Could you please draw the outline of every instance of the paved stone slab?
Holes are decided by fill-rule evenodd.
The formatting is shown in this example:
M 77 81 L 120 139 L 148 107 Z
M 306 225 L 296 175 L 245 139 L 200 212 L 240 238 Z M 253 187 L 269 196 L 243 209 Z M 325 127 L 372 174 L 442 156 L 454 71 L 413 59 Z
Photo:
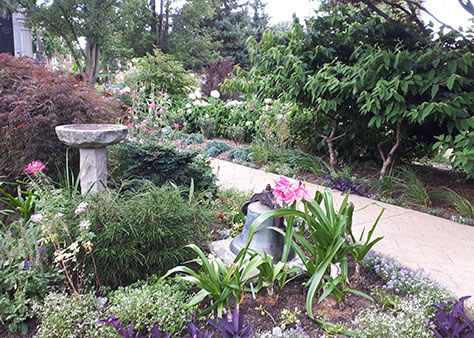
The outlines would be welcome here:
M 358 236 L 365 227 L 371 227 L 381 210 L 378 204 L 386 208 L 374 236 L 384 236 L 384 239 L 376 244 L 374 250 L 393 256 L 403 264 L 413 269 L 422 268 L 432 277 L 444 285 L 457 297 L 472 295 L 467 304 L 474 308 L 474 231 L 474 227 L 460 224 L 452 221 L 392 205 L 375 201 L 359 196 L 351 195 L 350 199 L 354 204 L 356 208 L 354 215 L 354 231 Z M 235 188 L 242 191 L 261 191 L 268 184 L 279 178 L 278 175 L 216 159 L 211 162 L 212 167 L 218 178 L 218 184 L 225 188 Z M 335 203 L 339 205 L 344 198 L 339 191 L 333 191 Z M 326 188 L 313 184 L 307 184 L 308 189 L 312 195 L 318 189 Z

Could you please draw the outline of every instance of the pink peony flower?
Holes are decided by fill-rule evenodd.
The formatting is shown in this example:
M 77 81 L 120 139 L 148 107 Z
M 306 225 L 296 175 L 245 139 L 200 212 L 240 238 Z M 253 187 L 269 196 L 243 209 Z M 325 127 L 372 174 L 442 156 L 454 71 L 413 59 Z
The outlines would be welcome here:
M 34 174 L 39 171 L 40 172 L 42 172 L 46 167 L 42 162 L 36 161 L 32 161 L 34 162 L 29 163 L 25 171 L 30 174 Z

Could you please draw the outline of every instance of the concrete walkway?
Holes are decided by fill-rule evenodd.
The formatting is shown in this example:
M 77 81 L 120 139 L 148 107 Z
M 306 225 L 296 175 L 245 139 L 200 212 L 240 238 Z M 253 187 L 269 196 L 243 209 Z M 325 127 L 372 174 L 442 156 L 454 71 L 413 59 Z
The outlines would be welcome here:
M 432 277 L 448 288 L 455 296 L 460 297 L 470 295 L 469 305 L 474 307 L 474 227 L 460 224 L 441 218 L 388 204 L 377 202 L 386 208 L 373 237 L 384 236 L 384 238 L 374 246 L 375 250 L 392 256 L 405 265 L 413 269 L 422 268 Z M 217 176 L 219 186 L 226 188 L 235 188 L 239 190 L 261 192 L 269 182 L 274 185 L 274 180 L 279 178 L 279 175 L 273 174 L 239 165 L 230 162 L 214 159 L 211 164 L 214 172 Z M 381 209 L 377 205 L 372 205 L 359 211 L 356 210 L 375 202 L 367 198 L 351 195 L 350 200 L 355 204 L 354 220 L 353 225 L 355 234 L 360 234 L 364 226 L 370 229 Z M 336 204 L 340 204 L 344 197 L 339 191 L 334 190 L 333 195 Z M 307 186 L 312 196 L 316 190 L 325 188 L 308 182 Z

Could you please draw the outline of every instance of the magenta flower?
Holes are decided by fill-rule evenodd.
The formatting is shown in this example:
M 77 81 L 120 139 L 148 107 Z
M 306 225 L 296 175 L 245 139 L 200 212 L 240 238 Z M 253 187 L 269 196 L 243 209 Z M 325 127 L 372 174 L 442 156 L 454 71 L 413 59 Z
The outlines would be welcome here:
M 175 123 L 174 122 L 173 127 L 178 128 L 180 127 L 180 124 L 179 123 Z
M 165 111 L 163 109 L 159 109 L 157 112 L 159 114 L 161 114 Z
M 281 175 L 279 180 L 275 180 L 275 188 L 273 194 L 278 202 L 284 202 L 290 204 L 296 201 L 304 199 L 309 202 L 313 201 L 313 199 L 304 185 L 302 181 L 298 181 L 298 186 L 294 187 L 294 183 L 290 182 L 289 180 L 282 176 Z
M 184 127 L 188 125 L 188 123 L 187 122 L 183 122 L 183 125 Z
M 267 107 L 268 110 L 271 110 L 272 108 L 271 104 L 270 106 L 269 104 Z
M 141 129 L 145 132 L 148 132 L 148 129 L 146 128 Z
M 130 129 L 132 129 L 133 125 L 131 124 L 127 124 L 127 128 Z
M 153 136 L 156 135 L 157 135 L 157 131 L 155 130 L 151 130 L 150 129 L 149 134 Z
M 250 104 L 250 108 L 252 109 L 256 106 L 253 104 L 254 103 Z
M 148 108 L 156 108 L 156 104 L 152 103 L 154 104 L 150 104 L 149 103 Z
M 42 162 L 36 161 L 32 161 L 34 162 L 29 163 L 25 171 L 30 174 L 34 174 L 39 171 L 40 172 L 42 172 L 46 167 Z

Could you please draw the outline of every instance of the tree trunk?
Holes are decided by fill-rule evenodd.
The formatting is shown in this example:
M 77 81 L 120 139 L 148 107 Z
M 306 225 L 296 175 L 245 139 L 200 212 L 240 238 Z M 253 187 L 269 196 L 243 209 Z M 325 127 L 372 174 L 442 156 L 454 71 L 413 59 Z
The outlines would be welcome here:
M 88 76 L 88 80 L 91 84 L 95 84 L 99 72 L 100 60 L 100 45 L 97 43 L 90 43 L 88 40 L 86 43 L 86 75 Z
M 157 26 L 157 17 L 156 6 L 156 2 L 155 0 L 151 0 L 152 19 L 151 22 L 151 31 L 153 38 L 153 43 L 154 45 L 158 45 L 159 43 L 158 31 Z M 163 0 L 160 0 L 161 4 Z
M 400 144 L 400 139 L 401 123 L 399 120 L 397 123 L 396 137 L 395 135 L 396 140 L 395 144 L 392 147 L 390 151 L 386 157 L 382 149 L 382 145 L 391 140 L 389 139 L 385 140 L 379 143 L 378 146 L 379 153 L 382 159 L 383 163 L 380 173 L 380 178 L 383 178 L 385 176 L 388 169 L 391 165 L 392 164 L 395 153 Z

